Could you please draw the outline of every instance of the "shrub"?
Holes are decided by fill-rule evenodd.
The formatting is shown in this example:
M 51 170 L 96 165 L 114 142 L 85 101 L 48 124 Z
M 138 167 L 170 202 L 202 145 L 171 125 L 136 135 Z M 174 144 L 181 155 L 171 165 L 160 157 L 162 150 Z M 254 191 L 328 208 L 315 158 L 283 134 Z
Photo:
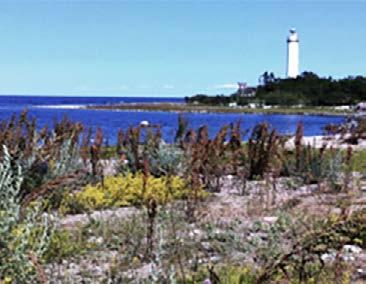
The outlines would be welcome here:
M 305 145 L 302 143 L 303 135 L 303 124 L 299 123 L 297 127 L 295 138 L 295 152 L 290 151 L 286 153 L 286 159 L 284 159 L 284 165 L 283 174 L 286 174 L 290 176 L 297 176 L 302 178 L 304 182 L 309 184 L 314 183 L 326 182 L 334 189 L 338 188 L 339 186 L 340 179 L 347 170 L 351 169 L 352 155 L 351 149 L 344 151 L 330 147 L 324 142 L 321 148 L 316 148 L 315 145 Z
M 243 267 L 225 264 L 223 266 L 216 268 L 208 266 L 207 269 L 201 269 L 187 281 L 190 284 L 207 283 L 236 284 L 248 284 L 255 283 L 256 277 L 255 270 L 248 266 L 243 266 Z
M 50 239 L 50 243 L 44 255 L 44 260 L 47 262 L 60 262 L 64 259 L 70 257 L 82 254 L 88 250 L 91 246 L 78 230 L 72 230 L 74 231 L 63 229 L 59 229 L 61 230 L 56 230 Z
M 365 224 L 366 216 L 366 210 L 362 209 L 354 212 L 350 216 L 334 215 L 329 215 L 322 219 L 314 222 L 307 222 L 305 227 L 305 220 L 297 221 L 287 225 L 279 230 L 278 224 L 270 225 L 269 229 L 274 237 L 269 237 L 267 242 L 269 246 L 261 241 L 255 244 L 256 248 L 267 248 L 261 258 L 265 262 L 261 263 L 262 270 L 258 275 L 256 283 L 265 283 L 277 275 L 290 276 L 298 279 L 298 283 L 308 283 L 311 279 L 315 279 L 325 272 L 326 264 L 322 258 L 323 253 L 340 252 L 345 244 L 358 245 L 364 246 L 366 241 L 366 228 Z M 276 238 L 283 241 L 285 240 L 289 243 L 285 246 L 276 248 L 277 245 L 272 241 Z M 333 270 L 334 274 L 345 274 L 337 268 Z M 275 253 L 268 254 L 271 250 Z M 319 284 L 324 282 L 315 282 Z
M 351 144 L 357 145 L 360 141 L 361 140 L 366 138 L 366 120 L 364 119 L 360 119 L 355 127 L 352 126 L 352 124 L 347 127 L 346 126 L 346 131 L 340 127 L 339 132 L 341 132 L 341 134 L 349 133 L 350 135 L 344 137 L 344 141 Z
M 131 172 L 136 173 L 143 170 L 144 166 L 144 161 L 147 160 L 149 165 L 149 172 L 156 177 L 169 174 L 176 174 L 182 171 L 184 166 L 183 153 L 177 144 L 167 144 L 162 140 L 159 127 L 149 127 L 145 128 L 139 127 L 129 128 L 125 134 L 120 130 L 118 134 L 118 140 L 116 150 L 120 160 L 119 171 L 124 173 Z
M 120 175 L 115 177 L 111 176 L 105 177 L 104 182 L 96 185 L 87 185 L 82 191 L 75 193 L 68 193 L 65 198 L 63 211 L 75 213 L 93 210 L 134 205 L 140 205 L 145 203 L 152 199 L 156 200 L 159 204 L 164 204 L 172 200 L 188 197 L 189 189 L 184 180 L 176 176 L 169 177 L 165 176 L 157 178 L 152 176 L 148 178 L 145 190 L 143 184 L 143 174 L 139 173 L 135 174 L 129 173 L 126 175 Z
M 308 184 L 314 184 L 322 182 L 327 182 L 334 190 L 341 181 L 341 178 L 347 169 L 350 168 L 346 152 L 338 149 L 331 148 L 327 149 L 327 145 L 325 144 L 320 148 L 318 149 L 309 145 L 306 146 L 301 144 L 302 145 L 297 146 L 295 154 L 293 156 L 290 152 L 285 161 L 284 172 L 290 176 L 297 176 L 303 179 L 304 182 Z
M 156 150 L 149 153 L 148 158 L 149 162 L 149 166 L 151 173 L 155 176 L 159 176 L 169 174 L 177 174 L 182 172 L 184 168 L 183 155 L 182 150 L 173 144 L 167 144 L 162 141 L 160 141 Z
M 53 226 L 49 216 L 41 213 L 40 206 L 33 205 L 21 211 L 21 202 L 19 196 L 23 179 L 23 175 L 20 167 L 12 165 L 12 161 L 6 147 L 4 145 L 3 160 L 0 164 L 0 283 L 35 283 L 43 281 L 42 268 L 39 261 L 47 248 L 53 232 Z
M 263 177 L 266 172 L 271 171 L 275 171 L 280 172 L 282 168 L 283 157 L 283 142 L 278 135 L 274 129 L 270 131 L 268 124 L 264 123 L 257 125 L 253 130 L 250 138 L 248 142 L 248 148 L 247 148 L 249 168 L 249 179 L 252 179 L 256 177 Z
M 79 141 L 83 127 L 80 123 L 74 123 L 65 118 L 55 124 L 53 129 L 44 128 L 38 131 L 38 127 L 35 119 L 29 119 L 25 110 L 17 119 L 15 113 L 9 121 L 0 121 L 0 145 L 5 145 L 12 158 L 14 164 L 19 164 L 22 169 L 22 184 L 18 194 L 24 199 L 43 184 L 56 178 L 80 170 L 82 166 L 80 162 L 79 153 Z M 0 149 L 0 151 L 0 158 L 4 155 Z

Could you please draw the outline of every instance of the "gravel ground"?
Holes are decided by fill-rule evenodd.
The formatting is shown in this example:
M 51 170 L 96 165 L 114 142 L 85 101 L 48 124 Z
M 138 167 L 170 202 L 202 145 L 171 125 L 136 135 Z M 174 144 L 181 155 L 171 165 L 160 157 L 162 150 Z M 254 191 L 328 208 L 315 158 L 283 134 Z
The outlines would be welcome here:
M 305 214 L 321 216 L 326 213 L 339 210 L 335 205 L 339 198 L 345 198 L 345 196 L 319 192 L 320 188 L 316 185 L 301 186 L 298 180 L 290 178 L 280 178 L 275 181 L 271 180 L 263 181 L 250 181 L 243 193 L 241 184 L 232 176 L 227 176 L 222 179 L 220 192 L 214 193 L 205 201 L 201 205 L 199 210 L 200 222 L 216 224 L 222 227 L 229 224 L 235 220 L 240 220 L 239 231 L 252 226 L 255 220 L 259 220 L 264 223 L 271 224 L 277 221 L 276 213 L 280 209 L 295 214 Z M 48 275 L 52 275 L 52 283 L 102 283 L 110 273 L 112 265 L 119 257 L 120 252 L 106 250 L 104 251 L 91 252 L 86 255 L 65 260 L 58 264 L 54 263 L 47 266 L 46 271 Z M 61 222 L 62 226 L 69 228 L 87 224 L 90 219 L 99 220 L 127 219 L 142 210 L 132 207 L 127 207 L 114 210 L 97 211 L 90 214 L 82 214 L 66 216 Z M 366 251 L 355 246 L 351 248 L 345 248 L 342 256 L 354 269 L 353 279 L 363 280 L 366 275 Z M 137 267 L 124 271 L 122 275 L 134 279 L 146 279 L 153 269 L 152 263 L 142 263 Z M 353 209 L 359 209 L 366 206 L 366 190 L 360 190 L 352 197 Z M 335 257 L 332 253 L 322 256 L 329 262 L 334 261 Z M 202 234 L 201 230 L 193 229 L 192 234 L 199 238 Z M 269 187 L 273 188 L 274 181 L 276 184 L 276 188 L 271 195 L 266 194 Z M 211 244 L 204 241 L 202 245 L 210 248 Z M 239 258 L 248 257 L 238 253 Z M 211 256 L 217 260 L 221 256 Z M 357 284 L 366 282 L 353 282 Z M 366 187 L 366 181 L 362 185 Z

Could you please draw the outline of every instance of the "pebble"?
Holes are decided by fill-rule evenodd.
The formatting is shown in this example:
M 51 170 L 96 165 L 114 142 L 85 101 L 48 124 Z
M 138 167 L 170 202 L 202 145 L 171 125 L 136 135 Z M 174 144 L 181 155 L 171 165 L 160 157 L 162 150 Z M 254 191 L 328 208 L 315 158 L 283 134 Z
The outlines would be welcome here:
M 321 259 L 325 262 L 331 262 L 335 260 L 336 256 L 336 254 L 334 253 L 325 253 L 321 255 Z
M 346 253 L 351 253 L 358 254 L 362 252 L 362 248 L 358 247 L 360 246 L 352 245 L 344 245 L 343 250 Z
M 273 216 L 266 216 L 268 217 L 263 217 L 263 220 L 264 222 L 273 223 L 277 222 L 278 218 L 279 217 Z

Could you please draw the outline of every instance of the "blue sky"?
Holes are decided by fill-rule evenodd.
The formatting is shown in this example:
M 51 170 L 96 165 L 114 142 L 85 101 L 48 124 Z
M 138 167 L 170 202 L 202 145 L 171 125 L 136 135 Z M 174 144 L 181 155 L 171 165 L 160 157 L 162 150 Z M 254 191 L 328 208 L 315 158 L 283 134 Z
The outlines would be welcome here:
M 0 1 L 0 93 L 7 94 L 129 96 L 184 96 L 199 93 L 215 94 L 222 93 L 228 94 L 234 91 L 236 82 L 241 80 L 256 85 L 260 74 L 267 70 L 272 71 L 278 76 L 284 76 L 286 59 L 286 38 L 289 28 L 296 27 L 300 37 L 300 69 L 312 71 L 324 76 L 340 77 L 350 75 L 366 75 L 366 1 L 228 1 L 118 1 L 56 0 L 42 1 L 20 0 Z

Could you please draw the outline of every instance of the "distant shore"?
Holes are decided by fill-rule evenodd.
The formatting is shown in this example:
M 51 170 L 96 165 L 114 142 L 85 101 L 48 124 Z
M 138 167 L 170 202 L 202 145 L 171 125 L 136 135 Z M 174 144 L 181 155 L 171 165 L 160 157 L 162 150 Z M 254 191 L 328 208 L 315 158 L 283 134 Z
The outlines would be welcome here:
M 326 116 L 330 115 L 345 116 L 352 113 L 342 110 L 337 110 L 330 107 L 315 107 L 293 108 L 292 107 L 286 108 L 282 107 L 274 108 L 256 108 L 238 107 L 220 106 L 198 105 L 194 105 L 182 103 L 123 103 L 125 104 L 107 105 L 92 105 L 86 106 L 86 109 L 97 110 L 107 110 L 140 111 L 153 111 L 176 112 L 205 113 L 233 113 L 274 114 L 282 114 L 305 115 L 322 115 Z

